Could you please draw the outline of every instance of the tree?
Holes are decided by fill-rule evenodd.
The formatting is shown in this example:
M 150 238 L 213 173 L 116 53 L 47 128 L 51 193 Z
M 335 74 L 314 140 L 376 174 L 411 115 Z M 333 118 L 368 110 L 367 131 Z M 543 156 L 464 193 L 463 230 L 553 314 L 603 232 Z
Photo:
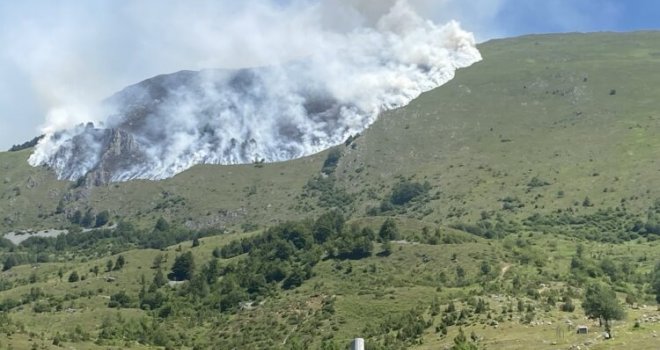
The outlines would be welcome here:
M 392 245 L 390 241 L 384 241 L 382 245 L 382 251 L 377 255 L 383 256 L 387 256 L 391 255 L 392 251 Z
M 343 232 L 344 225 L 345 223 L 345 219 L 341 212 L 337 210 L 329 211 L 321 215 L 315 222 L 312 229 L 312 233 L 316 242 L 323 243 L 335 236 Z
M 617 298 L 615 291 L 608 286 L 602 283 L 596 282 L 587 287 L 582 305 L 586 315 L 591 318 L 598 318 L 600 322 L 605 321 L 606 332 L 610 332 L 609 321 L 623 319 L 625 315 L 622 307 Z
M 163 263 L 164 261 L 165 263 L 165 259 L 164 255 L 159 253 L 154 258 L 152 266 L 153 269 L 160 269 Z
M 132 301 L 129 295 L 124 291 L 120 291 L 120 292 L 113 294 L 110 298 L 110 300 L 108 304 L 108 307 L 112 308 L 116 308 L 129 307 Z
M 459 327 L 459 331 L 458 335 L 454 338 L 454 344 L 451 348 L 451 350 L 478 350 L 478 348 L 476 344 L 467 339 L 461 327 Z
M 301 285 L 305 279 L 305 273 L 302 269 L 298 268 L 294 268 L 291 274 L 284 279 L 282 283 L 282 288 L 285 289 L 292 289 L 297 287 Z
M 77 271 L 73 271 L 70 275 L 69 274 L 68 281 L 72 283 L 75 282 L 79 281 L 79 279 L 80 279 L 78 274 Z
M 169 223 L 162 217 L 158 219 L 155 226 L 155 230 L 162 231 L 160 232 L 167 231 L 169 228 Z
M 124 267 L 125 263 L 125 257 L 124 259 L 123 255 L 119 255 L 116 260 L 114 264 L 113 270 L 120 270 Z
M 480 269 L 482 275 L 488 275 L 490 274 L 492 270 L 491 266 L 488 261 L 484 260 L 481 264 Z
M 390 202 L 395 205 L 403 205 L 407 203 L 413 199 L 427 192 L 429 185 L 427 184 L 422 184 L 415 182 L 403 181 L 393 186 L 392 193 L 390 198 Z
M 80 224 L 84 227 L 91 227 L 92 225 L 95 221 L 95 217 L 91 209 L 89 209 L 84 215 L 80 221 Z
M 329 151 L 329 152 L 321 170 L 324 174 L 328 175 L 332 174 L 337 166 L 340 159 L 342 155 L 341 150 L 340 148 L 334 148 Z
M 3 271 L 6 271 L 19 264 L 15 256 L 12 254 L 13 255 L 8 255 L 3 264 Z
M 94 276 L 98 276 L 99 272 L 99 268 L 98 265 L 95 265 L 90 271 L 96 275 Z
M 162 269 L 158 268 L 155 275 L 154 274 L 153 283 L 156 287 L 161 287 L 167 283 L 167 281 L 163 273 Z
M 170 276 L 175 280 L 180 281 L 186 280 L 190 280 L 193 276 L 195 267 L 194 260 L 192 253 L 190 251 L 176 257 L 175 261 L 172 268 Z
M 109 221 L 109 212 L 106 210 L 105 210 L 101 212 L 96 216 L 95 227 L 100 227 L 106 225 Z
M 651 282 L 652 288 L 654 292 L 656 295 L 656 300 L 660 305 L 660 262 L 658 262 L 655 266 L 655 267 L 652 273 Z
M 80 224 L 80 223 L 82 219 L 82 213 L 80 210 L 76 210 L 72 216 L 70 220 L 73 224 Z
M 106 263 L 106 272 L 112 271 L 114 265 L 112 260 L 109 259 Z
M 195 237 L 192 242 L 192 247 L 195 248 L 193 247 L 198 247 L 200 244 L 199 238 Z
M 395 240 L 399 238 L 399 231 L 395 220 L 391 218 L 387 218 L 383 223 L 380 228 L 379 232 L 379 236 L 382 241 Z

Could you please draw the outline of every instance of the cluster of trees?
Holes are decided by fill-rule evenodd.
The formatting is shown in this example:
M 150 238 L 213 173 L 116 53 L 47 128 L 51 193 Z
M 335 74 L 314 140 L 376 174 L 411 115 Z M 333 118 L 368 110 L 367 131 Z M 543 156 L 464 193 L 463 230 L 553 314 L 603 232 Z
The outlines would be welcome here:
M 400 210 L 412 203 L 421 201 L 427 198 L 428 193 L 431 188 L 430 182 L 421 183 L 404 179 L 393 185 L 391 192 L 381 203 L 379 208 L 371 208 L 368 213 L 370 215 L 376 215 L 383 213 Z
M 390 219 L 384 223 L 378 233 L 368 228 L 355 225 L 347 226 L 340 211 L 331 211 L 323 214 L 313 221 L 286 222 L 270 228 L 261 234 L 232 242 L 221 248 L 214 250 L 213 259 L 201 266 L 196 263 L 194 255 L 190 251 L 177 255 L 166 279 L 161 255 L 154 260 L 155 273 L 152 282 L 142 281 L 142 289 L 137 297 L 120 293 L 111 296 L 109 307 L 127 307 L 138 306 L 153 313 L 156 317 L 167 318 L 182 311 L 182 307 L 192 310 L 214 310 L 222 312 L 232 312 L 238 309 L 242 302 L 258 301 L 280 290 L 294 289 L 313 276 L 313 268 L 322 258 L 333 259 L 359 259 L 372 255 L 374 242 L 397 238 L 399 234 L 395 221 Z M 162 289 L 168 280 L 187 281 L 174 292 Z M 221 264 L 219 259 L 239 256 L 244 255 L 228 264 Z M 323 308 L 332 311 L 332 304 Z
M 11 245 L 6 248 L 0 246 L 0 250 L 8 251 L 3 260 L 3 269 L 7 270 L 17 265 L 31 263 L 46 262 L 50 259 L 48 255 L 55 255 L 70 252 L 93 255 L 110 251 L 114 253 L 136 248 L 141 249 L 145 248 L 162 249 L 171 245 L 218 233 L 214 231 L 196 231 L 170 225 L 166 220 L 161 218 L 156 223 L 152 230 L 140 230 L 130 223 L 125 221 L 120 222 L 114 229 L 101 229 L 84 232 L 75 226 L 70 228 L 68 233 L 59 235 L 55 237 L 31 237 L 22 242 L 17 246 Z
M 14 145 L 7 151 L 11 152 L 14 152 L 22 150 L 36 146 L 39 141 L 45 137 L 45 135 L 42 135 L 35 137 L 32 139 L 21 144 Z
M 69 219 L 72 224 L 79 225 L 86 228 L 92 228 L 90 227 L 98 228 L 103 226 L 109 223 L 110 217 L 110 213 L 106 210 L 101 211 L 97 214 L 90 208 L 83 214 L 82 210 L 77 210 L 73 213 Z M 64 210 L 62 208 L 63 205 L 61 201 L 56 210 L 56 212 Z
M 326 176 L 317 176 L 308 181 L 304 188 L 305 191 L 304 196 L 313 197 L 318 197 L 318 205 L 323 208 L 344 208 L 350 205 L 354 200 L 354 196 L 350 194 L 344 189 L 336 185 L 336 179 L 333 173 Z
M 327 175 L 333 174 L 337 166 L 342 155 L 341 149 L 339 147 L 335 147 L 330 150 L 323 164 L 321 172 Z
M 361 333 L 369 342 L 370 348 L 379 349 L 402 349 L 407 348 L 414 344 L 418 344 L 425 330 L 431 326 L 433 322 L 432 318 L 426 318 L 426 308 L 421 307 L 417 307 L 405 312 L 389 314 L 378 324 L 370 324 L 365 327 Z

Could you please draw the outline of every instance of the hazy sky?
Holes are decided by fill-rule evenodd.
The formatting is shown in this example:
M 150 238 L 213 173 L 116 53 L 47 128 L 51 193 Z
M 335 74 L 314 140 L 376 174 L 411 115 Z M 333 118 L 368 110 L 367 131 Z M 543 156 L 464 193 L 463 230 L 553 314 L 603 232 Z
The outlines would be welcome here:
M 26 0 L 20 1 L 0 0 L 0 151 L 38 135 L 47 118 L 51 125 L 67 125 L 73 121 L 94 120 L 103 116 L 90 116 L 86 104 L 99 100 L 126 86 L 157 74 L 181 70 L 263 64 L 284 60 L 304 51 L 304 36 L 290 34 L 305 25 L 305 21 L 319 20 L 336 30 L 348 30 L 358 24 L 364 24 L 383 11 L 388 0 L 218 0 L 175 1 L 171 0 Z M 581 31 L 626 31 L 646 29 L 660 29 L 660 0 L 410 0 L 427 18 L 440 22 L 456 19 L 480 40 L 534 33 Z M 325 16 L 321 18 L 305 16 L 311 6 L 323 6 Z M 354 6 L 358 11 L 346 11 L 347 5 Z

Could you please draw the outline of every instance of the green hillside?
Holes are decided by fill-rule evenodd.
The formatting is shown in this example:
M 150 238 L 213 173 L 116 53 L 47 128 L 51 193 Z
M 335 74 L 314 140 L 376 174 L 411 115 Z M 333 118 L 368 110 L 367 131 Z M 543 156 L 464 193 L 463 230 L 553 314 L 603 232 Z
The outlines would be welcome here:
M 231 166 L 201 165 L 163 181 L 133 181 L 98 187 L 56 180 L 47 168 L 31 168 L 26 161 L 32 151 L 0 152 L 0 233 L 65 228 L 72 233 L 58 238 L 31 238 L 18 246 L 0 239 L 0 262 L 8 268 L 0 274 L 0 349 L 46 348 L 107 349 L 175 348 L 344 349 L 352 337 L 365 337 L 369 349 L 435 349 L 459 346 L 494 349 L 566 349 L 572 346 L 593 349 L 654 349 L 660 329 L 660 317 L 655 298 L 660 290 L 660 81 L 660 32 L 540 35 L 492 41 L 479 45 L 484 61 L 457 72 L 455 80 L 418 98 L 406 107 L 385 113 L 367 131 L 326 152 L 288 162 Z M 601 285 L 614 295 L 610 303 L 622 306 L 625 317 L 612 323 L 613 340 L 603 340 L 598 321 L 584 317 L 590 288 Z M 159 268 L 166 275 L 186 252 L 191 252 L 196 268 L 191 280 L 173 288 L 152 283 Z M 106 211 L 110 218 L 94 231 L 82 230 Z M 395 223 L 398 234 L 382 234 L 384 222 Z M 575 325 L 589 325 L 590 335 L 575 335 Z M 115 269 L 120 254 L 127 263 Z M 339 215 L 347 219 L 344 225 L 337 224 Z M 80 279 L 68 281 L 74 270 Z
M 401 176 L 429 182 L 438 196 L 425 205 L 431 213 L 425 219 L 433 222 L 475 217 L 483 210 L 499 210 L 502 206 L 498 199 L 515 196 L 524 206 L 518 216 L 570 207 L 587 197 L 600 207 L 615 207 L 625 198 L 628 208 L 645 209 L 658 197 L 659 141 L 655 136 L 660 126 L 659 76 L 654 73 L 660 60 L 659 48 L 655 44 L 658 33 L 578 34 L 533 36 L 487 42 L 479 47 L 485 59 L 472 67 L 457 72 L 457 77 L 445 86 L 424 94 L 408 106 L 385 114 L 349 147 L 340 147 L 343 154 L 336 172 L 337 186 L 355 195 L 350 204 L 359 216 L 387 195 L 389 187 Z M 312 199 L 300 198 L 305 184 L 319 173 L 326 153 L 284 163 L 235 166 L 197 166 L 171 179 L 157 182 L 137 181 L 113 184 L 99 188 L 71 188 L 73 184 L 55 181 L 47 170 L 31 168 L 25 161 L 31 150 L 0 153 L 0 167 L 4 171 L 0 187 L 3 230 L 49 227 L 66 223 L 65 215 L 79 209 L 108 210 L 114 215 L 148 221 L 161 216 L 193 226 L 234 226 L 245 222 L 268 224 L 280 219 L 301 217 L 300 201 L 306 210 L 314 210 L 318 203 Z M 535 176 L 549 185 L 532 189 L 527 185 Z M 53 215 L 60 199 L 64 200 L 64 214 Z

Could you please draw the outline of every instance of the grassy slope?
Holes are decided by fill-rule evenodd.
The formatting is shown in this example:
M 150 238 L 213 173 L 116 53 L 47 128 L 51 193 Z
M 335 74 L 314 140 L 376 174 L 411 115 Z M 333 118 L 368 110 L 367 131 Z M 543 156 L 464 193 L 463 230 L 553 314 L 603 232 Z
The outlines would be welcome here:
M 514 216 L 524 217 L 536 212 L 568 207 L 588 196 L 597 204 L 594 208 L 575 207 L 582 212 L 618 204 L 625 197 L 631 209 L 644 210 L 659 194 L 658 166 L 660 115 L 660 76 L 654 73 L 660 61 L 657 45 L 658 33 L 535 36 L 489 42 L 481 46 L 485 61 L 458 72 L 456 79 L 439 89 L 426 93 L 403 109 L 387 113 L 357 140 L 355 149 L 348 147 L 337 171 L 340 186 L 359 194 L 354 216 L 359 217 L 367 206 L 379 203 L 367 195 L 367 188 L 383 199 L 397 174 L 429 181 L 441 197 L 426 204 L 434 212 L 399 221 L 404 230 L 419 231 L 424 226 L 473 219 L 483 210 L 501 210 L 500 197 L 517 196 L 527 205 Z M 136 181 L 87 190 L 70 190 L 71 184 L 58 181 L 45 169 L 29 167 L 25 162 L 30 151 L 0 153 L 0 229 L 51 227 L 63 224 L 62 216 L 47 216 L 66 193 L 79 198 L 67 204 L 69 209 L 90 205 L 99 210 L 108 209 L 115 215 L 134 217 L 146 224 L 161 215 L 185 222 L 190 218 L 197 223 L 237 225 L 246 220 L 263 224 L 310 215 L 292 209 L 305 183 L 320 170 L 325 153 L 293 161 L 263 166 L 198 166 L 162 182 Z M 446 288 L 436 291 L 436 276 L 443 271 L 450 276 L 458 263 L 474 276 L 483 258 L 500 268 L 511 266 L 501 278 L 503 285 L 510 286 L 510 273 L 533 276 L 539 271 L 516 263 L 501 242 L 478 240 L 474 243 L 446 246 L 394 244 L 394 254 L 387 258 L 372 257 L 351 263 L 354 273 L 349 275 L 336 270 L 332 261 L 324 261 L 315 268 L 316 276 L 295 291 L 284 293 L 252 313 L 235 316 L 236 329 L 280 317 L 283 311 L 297 308 L 315 310 L 319 296 L 336 295 L 336 316 L 318 328 L 342 341 L 360 334 L 364 324 L 420 304 L 428 305 L 433 295 L 447 298 L 463 295 L 469 290 Z M 121 290 L 137 293 L 141 273 L 151 280 L 150 265 L 157 251 L 141 250 L 123 253 L 129 262 L 113 284 L 94 277 L 73 284 L 58 281 L 57 270 L 86 272 L 94 265 L 104 266 L 107 259 L 42 264 L 36 269 L 22 265 L 0 275 L 4 279 L 25 280 L 34 270 L 40 282 L 0 292 L 0 298 L 21 296 L 37 285 L 53 295 L 103 288 L 106 296 Z M 555 339 L 556 326 L 569 316 L 577 323 L 585 322 L 579 310 L 574 314 L 538 312 L 545 325 L 532 327 L 509 321 L 496 328 L 475 324 L 466 328 L 466 334 L 474 330 L 491 349 L 558 348 L 550 342 L 566 345 L 585 342 L 567 331 L 565 339 Z M 106 316 L 140 317 L 143 311 L 128 309 L 119 311 L 106 309 L 107 299 L 99 296 L 71 301 L 75 313 L 34 314 L 29 307 L 11 313 L 13 318 L 23 321 L 36 334 L 43 332 L 48 340 L 57 332 L 70 332 L 77 325 L 92 333 Z M 627 320 L 614 326 L 618 337 L 611 343 L 598 342 L 593 348 L 652 348 L 651 330 L 660 331 L 660 324 L 644 324 L 641 331 L 632 331 L 632 323 L 641 313 L 654 314 L 653 310 L 629 310 Z M 637 262 L 637 270 L 645 273 L 660 256 L 658 243 L 611 245 L 588 244 L 587 254 L 612 256 L 616 261 L 645 256 L 649 259 Z M 575 242 L 564 237 L 534 236 L 531 241 L 540 249 L 547 249 L 552 241 L 557 245 L 549 250 L 545 273 L 567 274 Z M 200 264 L 210 257 L 210 250 L 236 235 L 203 238 L 201 247 L 193 249 Z M 447 339 L 427 331 L 420 349 L 431 349 L 450 345 L 455 331 L 453 326 Z M 29 334 L 16 333 L 11 340 L 0 340 L 0 349 L 10 343 L 17 349 L 29 347 Z M 534 175 L 552 184 L 528 191 L 527 184 Z M 186 205 L 174 204 L 160 211 L 153 208 L 180 195 Z M 380 218 L 367 218 L 360 221 L 378 226 Z M 89 342 L 75 348 L 103 349 Z M 492 297 L 491 304 L 499 313 L 500 302 Z M 175 254 L 173 246 L 168 252 L 170 264 Z M 287 325 L 285 331 L 295 334 L 297 328 Z M 251 186 L 256 187 L 256 194 L 248 195 Z M 556 198 L 559 191 L 565 191 L 564 198 Z M 203 329 L 191 330 L 205 335 Z M 456 252 L 457 262 L 450 260 Z
M 443 272 L 452 280 L 457 266 L 462 266 L 470 278 L 476 278 L 481 261 L 486 260 L 492 264 L 499 281 L 505 290 L 511 288 L 512 274 L 531 277 L 540 273 L 567 275 L 571 257 L 574 253 L 575 242 L 561 237 L 539 235 L 531 238 L 533 245 L 547 250 L 549 259 L 544 269 L 515 263 L 500 241 L 488 241 L 480 239 L 473 243 L 454 245 L 394 244 L 393 254 L 387 258 L 375 256 L 361 260 L 336 263 L 330 260 L 322 262 L 314 269 L 316 276 L 294 291 L 281 293 L 253 311 L 244 311 L 233 317 L 236 332 L 245 327 L 263 327 L 274 319 L 282 319 L 281 334 L 297 335 L 305 321 L 298 324 L 285 321 L 290 313 L 313 313 L 320 308 L 320 300 L 327 296 L 334 296 L 336 313 L 333 317 L 318 324 L 317 331 L 321 334 L 331 334 L 334 340 L 343 343 L 361 334 L 365 325 L 381 322 L 389 315 L 407 311 L 417 306 L 428 307 L 434 295 L 445 301 L 465 296 L 478 287 L 437 289 L 439 273 Z M 38 278 L 38 283 L 24 285 L 0 293 L 0 298 L 19 298 L 36 286 L 53 295 L 77 294 L 86 291 L 94 291 L 95 296 L 75 298 L 64 305 L 72 311 L 34 313 L 30 305 L 9 313 L 13 320 L 23 322 L 28 330 L 36 335 L 31 337 L 26 333 L 17 333 L 0 343 L 0 348 L 12 344 L 15 349 L 27 348 L 42 335 L 48 345 L 56 333 L 66 334 L 74 331 L 77 325 L 94 336 L 104 318 L 140 319 L 145 311 L 133 309 L 107 309 L 108 296 L 122 290 L 134 296 L 139 290 L 141 274 L 149 281 L 155 272 L 150 267 L 155 256 L 160 253 L 167 256 L 166 267 L 173 262 L 177 247 L 170 247 L 166 251 L 138 250 L 123 253 L 128 263 L 122 271 L 103 272 L 97 278 L 87 271 L 97 264 L 102 271 L 106 261 L 117 257 L 107 257 L 96 260 L 40 264 L 38 268 L 21 266 L 0 274 L 2 278 L 19 282 L 34 272 Z M 580 308 L 575 313 L 543 312 L 537 304 L 536 325 L 522 325 L 517 321 L 521 314 L 515 313 L 511 322 L 501 322 L 498 328 L 474 322 L 464 328 L 467 335 L 474 330 L 489 349 L 556 349 L 555 341 L 560 345 L 581 344 L 587 340 L 595 341 L 594 349 L 615 349 L 625 345 L 638 349 L 650 349 L 656 339 L 652 335 L 653 330 L 660 331 L 660 323 L 643 324 L 641 330 L 633 330 L 632 325 L 643 314 L 656 315 L 655 307 L 638 310 L 627 309 L 627 320 L 615 324 L 616 341 L 606 343 L 599 339 L 597 323 L 585 320 Z M 658 258 L 658 242 L 646 244 L 631 243 L 622 245 L 589 244 L 584 253 L 588 256 L 607 255 L 618 262 L 644 256 L 650 258 L 635 264 L 640 271 L 647 271 Z M 210 258 L 212 249 L 244 234 L 236 234 L 202 238 L 200 247 L 192 248 L 189 241 L 180 245 L 183 252 L 192 249 L 199 264 Z M 417 349 L 438 349 L 451 344 L 457 327 L 451 327 L 448 337 L 440 338 L 430 326 Z M 504 292 L 487 296 L 493 316 L 498 317 L 502 308 L 516 303 L 516 299 Z M 586 337 L 580 337 L 565 329 L 564 337 L 556 337 L 557 325 L 564 329 L 568 318 L 575 324 L 588 324 L 595 333 Z M 73 269 L 88 277 L 85 281 L 66 283 L 66 277 Z M 91 342 L 68 344 L 80 349 L 104 349 L 112 347 L 96 345 Z M 199 333 L 199 337 L 208 336 L 207 330 L 199 326 L 191 328 L 181 321 L 187 332 Z M 64 268 L 64 281 L 58 280 L 57 271 Z M 106 282 L 104 276 L 114 276 L 116 281 Z M 354 272 L 349 274 L 345 272 L 349 264 Z M 439 324 L 440 317 L 436 317 L 433 324 Z M 275 348 L 261 344 L 258 348 Z M 139 343 L 130 346 L 140 349 Z
M 519 197 L 526 205 L 523 214 L 528 216 L 536 204 L 541 211 L 568 207 L 588 196 L 599 206 L 616 206 L 622 198 L 640 197 L 628 203 L 631 208 L 646 208 L 651 200 L 659 197 L 660 139 L 654 136 L 660 132 L 660 75 L 649 73 L 656 70 L 660 61 L 656 40 L 660 37 L 660 33 L 636 33 L 632 34 L 581 34 L 534 36 L 488 42 L 480 46 L 484 60 L 470 68 L 458 71 L 456 78 L 443 87 L 424 94 L 405 108 L 387 113 L 357 141 L 357 151 L 350 151 L 342 164 L 346 186 L 360 190 L 365 187 L 391 183 L 394 175 L 412 176 L 430 181 L 443 195 L 430 206 L 436 211 L 429 218 L 442 221 L 452 212 L 474 217 L 482 210 L 495 210 L 502 206 L 497 200 L 510 195 Z M 534 175 L 552 184 L 527 192 L 527 185 Z M 359 166 L 367 169 L 358 174 L 351 171 Z M 565 197 L 557 199 L 557 191 L 564 191 Z M 534 199 L 540 193 L 544 198 Z
M 367 206 L 378 202 L 366 196 L 369 189 L 378 197 L 384 197 L 395 176 L 402 175 L 428 180 L 442 195 L 428 206 L 435 211 L 426 220 L 437 221 L 464 216 L 473 217 L 483 210 L 500 209 L 499 198 L 516 195 L 526 206 L 522 213 L 528 216 L 535 206 L 542 211 L 568 207 L 588 196 L 597 206 L 614 206 L 626 197 L 630 208 L 645 209 L 651 200 L 660 196 L 659 158 L 660 140 L 656 136 L 660 130 L 660 76 L 654 73 L 660 60 L 656 43 L 660 33 L 642 33 L 624 34 L 577 34 L 533 36 L 493 41 L 480 45 L 485 61 L 458 72 L 456 78 L 443 87 L 424 94 L 405 108 L 386 113 L 355 142 L 355 149 L 346 147 L 338 171 L 341 184 L 350 191 L 361 194 L 356 203 L 359 216 Z M 31 168 L 25 162 L 30 150 L 14 153 L 0 153 L 0 168 L 4 172 L 0 184 L 2 229 L 48 227 L 64 222 L 62 215 L 50 216 L 60 198 L 69 193 L 68 211 L 90 206 L 98 210 L 109 209 L 113 215 L 133 217 L 148 223 L 160 216 L 183 222 L 192 221 L 196 226 L 215 225 L 233 226 L 248 221 L 263 224 L 303 215 L 294 209 L 296 195 L 301 194 L 302 186 L 320 170 L 325 153 L 293 161 L 256 167 L 252 165 L 232 166 L 197 166 L 165 182 L 134 181 L 88 190 L 69 190 L 71 184 L 57 181 L 44 169 Z M 180 196 L 185 203 L 162 209 L 153 209 L 167 200 L 166 191 L 171 198 Z M 528 192 L 527 184 L 535 176 L 552 184 Z M 559 191 L 566 193 L 561 199 L 556 198 Z M 257 193 L 248 196 L 251 186 Z

